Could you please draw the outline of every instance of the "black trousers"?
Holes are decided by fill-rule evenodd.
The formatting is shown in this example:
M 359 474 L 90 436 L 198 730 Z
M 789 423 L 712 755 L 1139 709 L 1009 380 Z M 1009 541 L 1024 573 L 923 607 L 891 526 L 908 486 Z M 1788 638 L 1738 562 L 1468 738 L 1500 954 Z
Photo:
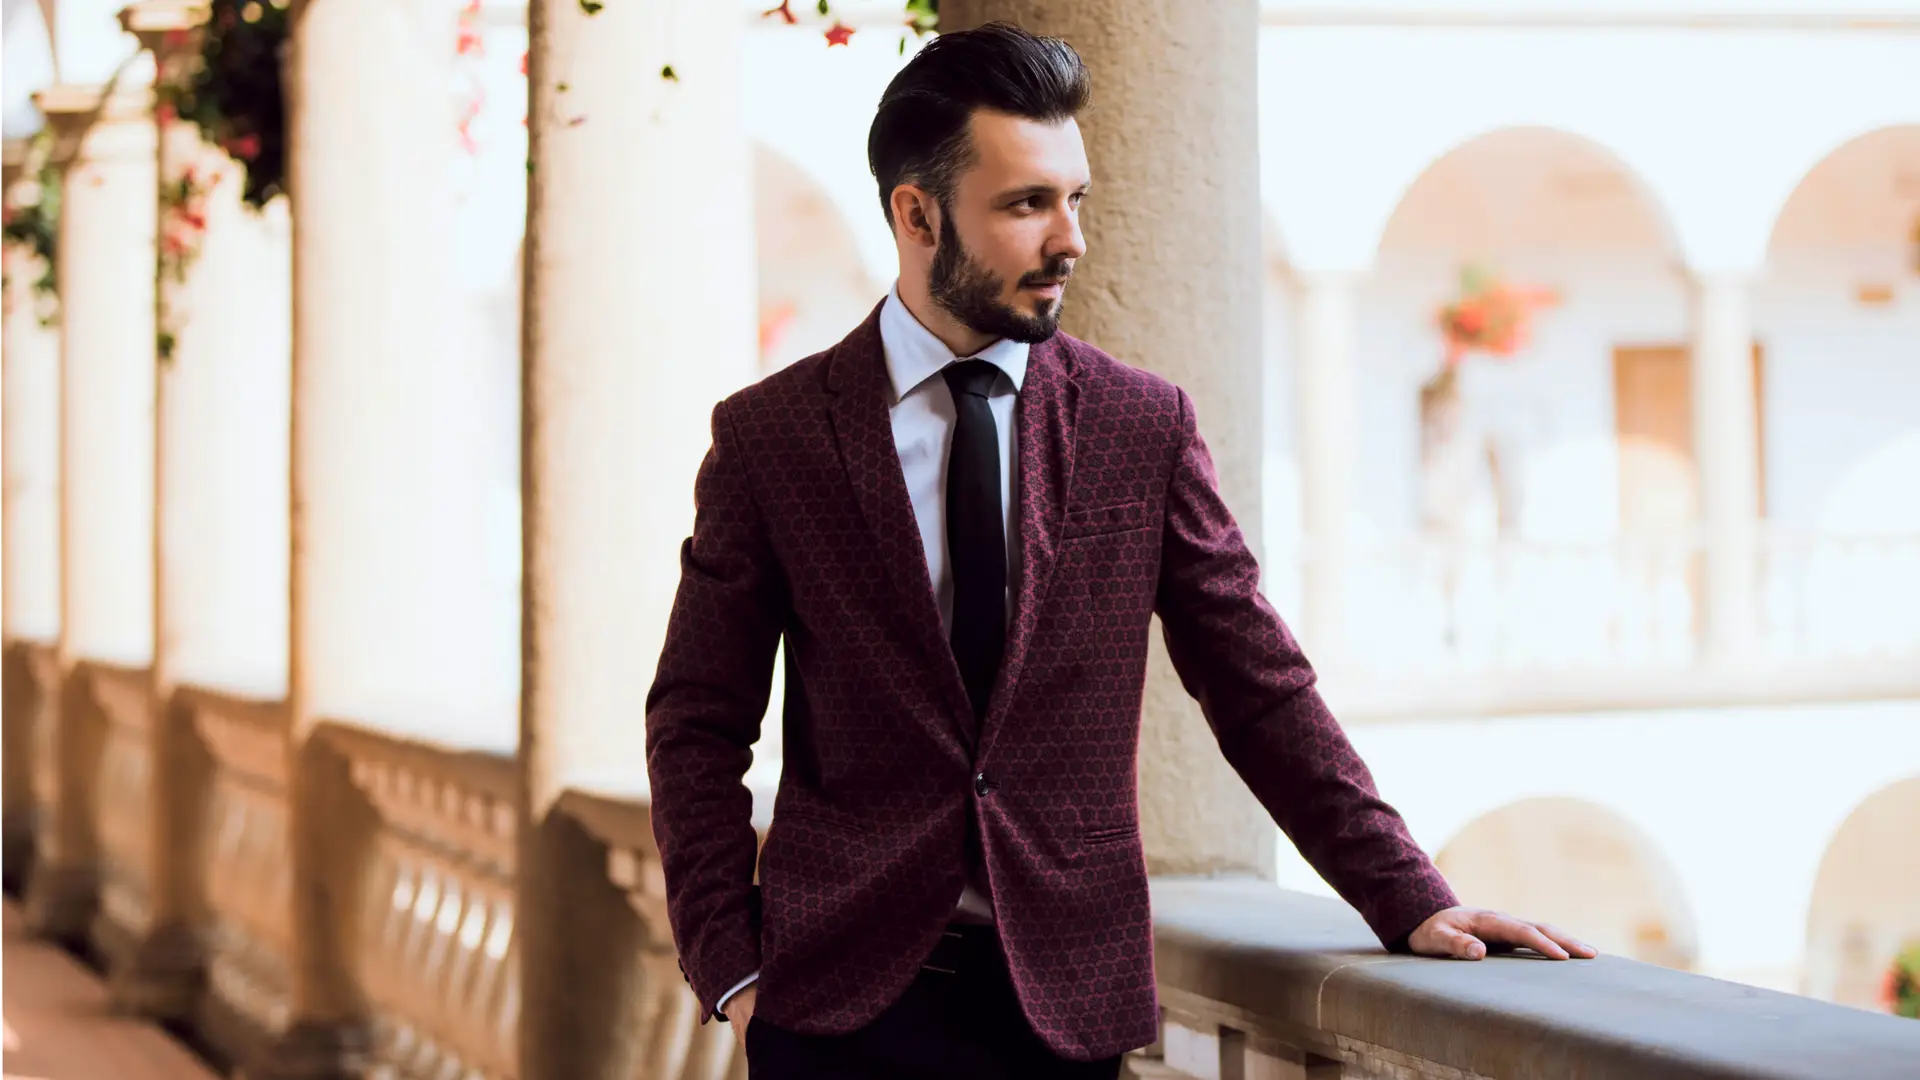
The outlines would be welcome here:
M 954 923 L 905 993 L 867 1026 L 847 1035 L 819 1036 L 790 1032 L 756 1016 L 750 1020 L 744 1039 L 750 1080 L 1116 1080 L 1122 1063 L 1119 1056 L 1089 1063 L 1068 1060 L 1055 1055 L 1031 1028 L 1020 1007 L 994 929 Z

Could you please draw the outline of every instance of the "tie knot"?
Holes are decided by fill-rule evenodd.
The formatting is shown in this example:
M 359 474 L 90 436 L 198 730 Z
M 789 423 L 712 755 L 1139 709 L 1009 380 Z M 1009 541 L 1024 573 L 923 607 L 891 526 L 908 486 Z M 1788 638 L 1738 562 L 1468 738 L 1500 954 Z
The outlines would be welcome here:
M 975 358 L 957 361 L 948 365 L 941 371 L 953 395 L 968 394 L 985 399 L 988 395 L 996 378 L 1000 373 L 999 369 L 987 361 Z

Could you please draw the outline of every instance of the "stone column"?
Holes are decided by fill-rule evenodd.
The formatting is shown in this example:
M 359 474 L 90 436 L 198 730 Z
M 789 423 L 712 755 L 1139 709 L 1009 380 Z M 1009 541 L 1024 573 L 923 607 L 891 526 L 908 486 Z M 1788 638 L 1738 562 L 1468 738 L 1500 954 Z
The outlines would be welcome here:
M 523 1080 L 610 1080 L 631 1075 L 644 1032 L 625 1014 L 638 998 L 683 992 L 666 927 L 650 927 L 644 944 L 630 936 L 634 917 L 608 879 L 604 852 L 554 809 L 557 796 L 597 762 L 618 762 L 625 773 L 602 781 L 644 791 L 642 706 L 679 576 L 678 547 L 691 529 L 693 479 L 708 445 L 711 408 L 719 399 L 756 378 L 754 263 L 747 149 L 741 121 L 741 12 L 735 5 L 701 0 L 609 5 L 591 17 L 573 0 L 535 0 L 530 9 L 530 165 L 523 349 L 524 662 L 520 749 L 526 797 L 516 929 L 522 977 L 521 1070 Z
M 1309 657 L 1321 668 L 1337 668 L 1347 655 L 1346 622 L 1347 550 L 1351 541 L 1351 493 L 1357 453 L 1357 406 L 1351 355 L 1354 330 L 1354 288 L 1349 275 L 1324 273 L 1304 275 L 1298 280 L 1294 315 L 1297 447 L 1301 476 L 1305 563 L 1303 579 L 1303 623 L 1299 637 Z
M 446 347 L 451 216 L 446 193 L 456 131 L 450 96 L 451 8 L 428 0 L 322 0 L 296 4 L 286 76 L 292 239 L 291 539 L 288 692 L 289 709 L 290 1017 L 275 1046 L 245 1070 L 250 1080 L 358 1076 L 367 1064 L 369 1027 L 353 922 L 360 904 L 370 812 L 347 776 L 346 763 L 314 730 L 323 718 L 424 729 L 446 724 L 455 702 L 448 670 L 435 661 L 445 642 L 464 631 L 438 602 L 445 569 L 482 544 L 446 535 L 436 508 L 458 476 L 436 475 L 435 463 L 462 449 L 445 445 L 444 405 L 463 358 Z
M 59 435 L 60 394 L 59 337 L 53 325 L 42 321 L 48 303 L 35 286 L 49 268 L 24 247 L 9 247 L 5 254 L 4 342 L 0 344 L 0 403 L 0 462 L 4 462 L 4 507 L 0 507 L 1 565 L 0 633 L 4 635 L 5 776 L 0 792 L 4 794 L 4 865 L 9 889 L 24 881 L 34 842 L 35 817 L 33 771 L 40 719 L 51 714 L 24 650 L 53 646 L 60 628 Z M 4 197 L 9 208 L 39 200 L 39 160 L 22 141 L 7 141 Z
M 210 776 L 191 714 L 175 706 L 175 690 L 188 680 L 214 681 L 237 665 L 221 651 L 248 651 L 238 636 L 268 646 L 278 637 L 284 664 L 285 616 L 274 626 L 235 626 L 230 581 L 258 592 L 247 604 L 272 609 L 261 597 L 285 597 L 285 541 L 277 549 L 279 580 L 262 581 L 247 572 L 263 553 L 240 550 L 241 518 L 283 518 L 286 386 L 285 315 L 285 272 L 276 277 L 233 242 L 255 222 L 242 220 L 240 169 L 204 142 L 193 125 L 156 116 L 160 249 L 155 317 L 158 325 L 153 537 L 155 650 L 151 669 L 149 926 L 126 963 L 112 972 L 108 988 L 118 1008 L 168 1021 L 188 1018 L 200 987 L 201 947 L 197 930 L 204 917 L 199 842 Z M 194 0 L 143 0 L 120 12 L 121 25 L 153 53 L 160 79 L 170 79 L 197 51 L 196 31 L 206 18 L 205 5 Z M 231 480 L 234 465 L 280 458 L 278 493 L 238 490 Z M 264 413 L 277 413 L 277 445 L 247 445 Z M 279 298 L 250 286 L 254 281 L 282 289 Z M 239 501 L 250 494 L 268 496 L 251 506 Z
M 1090 4 L 1064 0 L 951 0 L 942 5 L 941 25 L 950 31 L 998 19 L 1068 40 L 1080 53 L 1093 75 L 1094 106 L 1081 120 L 1097 190 L 1081 218 L 1089 249 L 1067 302 L 1064 327 L 1119 357 L 1170 377 L 1190 394 L 1217 468 L 1221 490 L 1256 553 L 1261 550 L 1261 241 L 1256 118 L 1258 10 L 1255 0 L 1178 5 L 1142 0 Z M 1141 765 L 1141 811 L 1149 868 L 1155 873 L 1274 873 L 1275 828 L 1226 762 L 1168 664 L 1156 629 L 1147 687 Z M 1169 197 L 1172 192 L 1205 192 L 1205 197 Z
M 61 338 L 61 630 L 57 649 L 62 687 L 53 745 L 58 762 L 59 789 L 29 897 L 29 921 L 53 937 L 72 937 L 84 931 L 94 903 L 98 842 L 91 787 L 100 747 L 100 720 L 75 668 L 86 660 L 143 668 L 152 658 L 152 530 L 153 524 L 155 151 L 149 91 L 104 93 L 100 88 L 63 86 L 43 91 L 35 100 L 56 133 L 56 158 L 63 170 L 57 267 Z
M 1759 507 L 1758 438 L 1755 399 L 1753 341 L 1747 282 L 1742 276 L 1708 274 L 1697 279 L 1692 366 L 1694 446 L 1700 485 L 1700 533 L 1705 545 L 1703 644 L 1709 664 L 1737 663 L 1747 656 L 1755 635 L 1756 545 Z

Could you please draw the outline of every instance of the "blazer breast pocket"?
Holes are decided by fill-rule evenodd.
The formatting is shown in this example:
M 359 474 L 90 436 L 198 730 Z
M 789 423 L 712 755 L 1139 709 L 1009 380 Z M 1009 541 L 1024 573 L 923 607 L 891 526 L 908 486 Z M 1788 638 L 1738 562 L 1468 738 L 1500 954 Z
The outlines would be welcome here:
M 1064 519 L 1062 539 L 1067 540 L 1143 529 L 1149 526 L 1149 501 L 1141 500 L 1104 506 L 1069 508 Z

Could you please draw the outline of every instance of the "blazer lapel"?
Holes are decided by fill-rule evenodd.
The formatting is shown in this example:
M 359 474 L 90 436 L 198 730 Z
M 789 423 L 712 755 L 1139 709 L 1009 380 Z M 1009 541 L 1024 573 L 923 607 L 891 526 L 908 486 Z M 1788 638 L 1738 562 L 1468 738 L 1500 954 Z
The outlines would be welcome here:
M 1074 433 L 1078 394 L 1070 355 L 1057 337 L 1033 347 L 1016 411 L 1018 458 L 1019 572 L 1006 649 L 982 733 L 980 751 L 983 755 L 1001 719 L 1011 704 L 1057 557 L 1074 460 Z
M 939 687 L 935 692 L 955 720 L 968 748 L 978 740 L 972 709 L 952 649 L 944 636 L 918 527 L 906 487 L 892 430 L 889 406 L 890 392 L 876 308 L 871 316 L 835 349 L 828 375 L 828 389 L 835 395 L 830 413 L 840 455 L 874 544 L 876 560 L 890 578 L 899 601 L 893 608 L 902 631 L 921 649 Z

